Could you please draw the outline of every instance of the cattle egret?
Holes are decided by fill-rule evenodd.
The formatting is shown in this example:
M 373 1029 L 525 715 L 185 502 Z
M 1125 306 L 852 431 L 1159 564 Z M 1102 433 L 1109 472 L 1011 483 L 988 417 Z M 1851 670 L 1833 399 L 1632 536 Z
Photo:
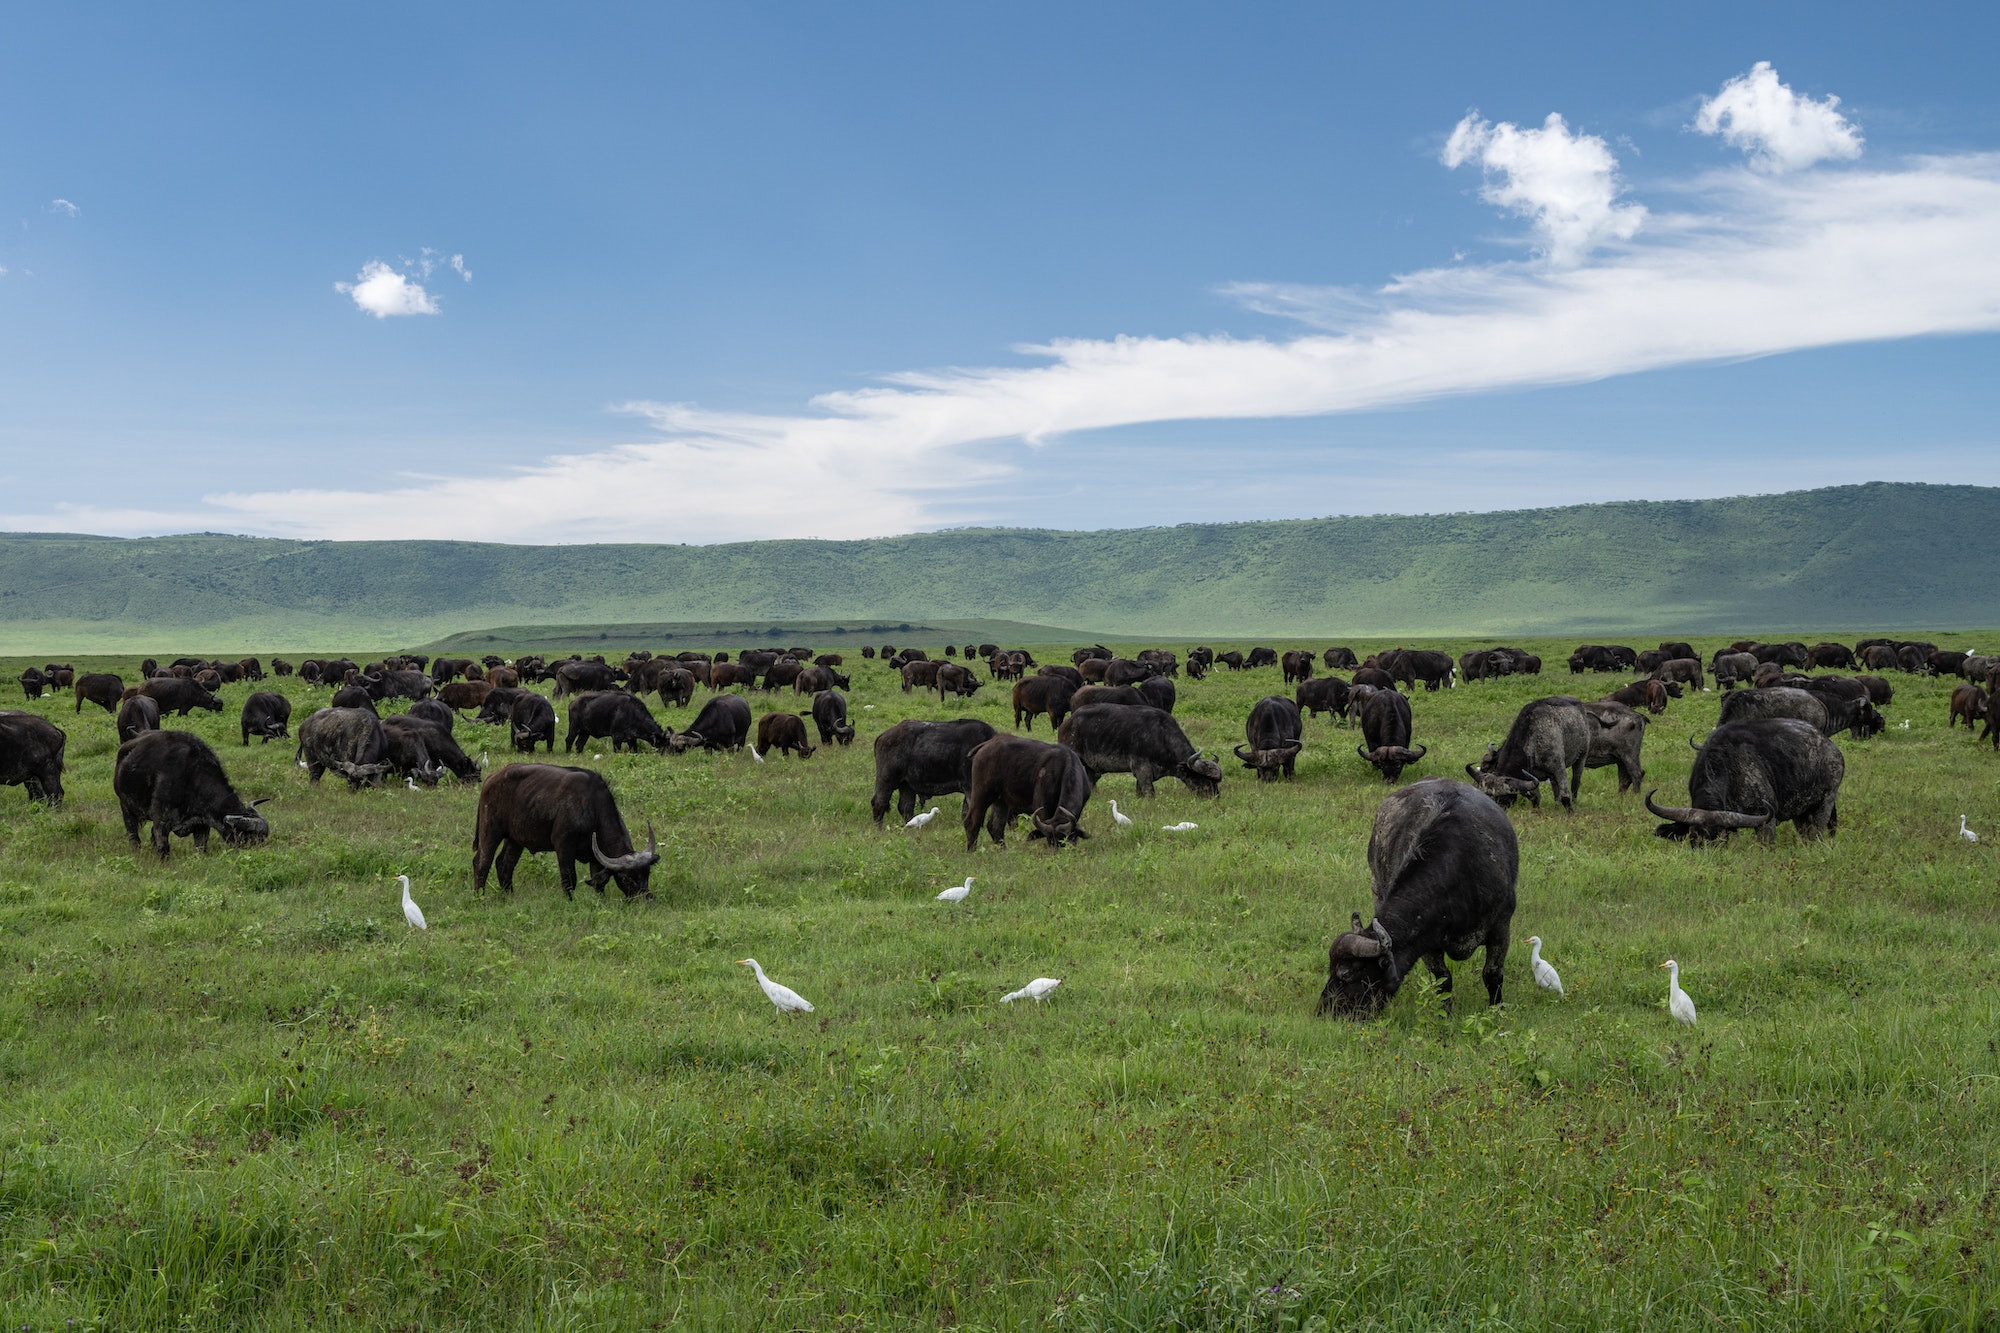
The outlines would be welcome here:
M 765 761 L 754 745 L 747 748 L 755 761 L 763 765 Z
M 406 784 L 409 789 L 413 791 L 421 790 L 415 782 L 413 776 L 406 775 Z
M 937 900 L 956 903 L 964 899 L 969 893 L 974 881 L 974 877 L 968 876 L 963 885 L 950 887 L 936 895 Z
M 758 962 L 753 958 L 738 961 L 738 965 L 751 967 L 755 973 L 760 987 L 779 1012 L 796 1011 L 813 1012 L 815 1007 L 811 1003 L 790 989 L 768 978 Z
M 1110 806 L 1114 822 L 1120 828 L 1133 826 L 1133 820 L 1118 810 L 1115 799 L 1110 802 Z
M 1008 994 L 1002 997 L 1001 1003 L 1008 1003 L 1024 998 L 1028 998 L 1040 1003 L 1061 984 L 1060 979 L 1038 978 L 1033 980 L 1020 990 Z
M 1669 1007 L 1672 1017 L 1684 1026 L 1695 1027 L 1697 1017 L 1694 1003 L 1678 982 L 1678 963 L 1671 959 L 1660 965 L 1669 971 Z
M 297 766 L 301 768 L 309 768 L 308 762 L 301 759 L 297 761 Z
M 601 760 L 603 757 L 602 753 L 592 755 L 593 760 Z
M 1531 970 L 1537 985 L 1544 989 L 1552 990 L 1560 996 L 1564 994 L 1563 987 L 1556 969 L 1541 958 L 1542 940 L 1536 936 L 1531 936 L 1527 942 L 1531 947 Z
M 863 709 L 866 711 L 873 711 L 876 707 L 873 705 L 863 705 Z
M 905 828 L 922 828 L 939 814 L 939 807 L 933 806 L 927 811 L 917 815 L 906 822 Z
M 1906 719 L 1899 724 L 1899 729 L 1907 731 L 1910 727 L 1910 721 Z
M 402 890 L 402 906 L 405 917 L 411 927 L 420 930 L 427 930 L 427 923 L 423 913 L 410 895 L 410 881 L 407 875 L 398 875 Z
M 1174 825 L 1162 826 L 1162 831 L 1177 832 L 1195 831 L 1200 826 L 1192 822 L 1184 821 Z
M 1977 833 L 1969 829 L 1965 816 L 1961 815 L 1959 834 L 1964 840 L 1975 843 L 1979 840 Z

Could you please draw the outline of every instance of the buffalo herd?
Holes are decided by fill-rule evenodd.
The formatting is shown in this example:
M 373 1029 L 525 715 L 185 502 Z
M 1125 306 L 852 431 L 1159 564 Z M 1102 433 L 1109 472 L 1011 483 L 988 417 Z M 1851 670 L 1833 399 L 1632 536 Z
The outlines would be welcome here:
M 1837 833 L 1845 759 L 1835 737 L 1863 740 L 1885 731 L 1892 674 L 1958 677 L 1947 717 L 1999 751 L 2000 657 L 1913 640 L 1867 639 L 1854 644 L 1736 640 L 1703 658 L 1690 643 L 1580 645 L 1566 660 L 1570 675 L 1627 674 L 1596 700 L 1558 694 L 1529 700 L 1466 770 L 1468 783 L 1434 776 L 1396 787 L 1406 768 L 1426 760 L 1412 696 L 1543 671 L 1541 657 L 1506 645 L 1458 654 L 1404 647 L 1361 656 L 1351 649 L 1143 650 L 1125 658 L 1100 643 L 1051 664 L 996 644 L 860 649 L 902 691 L 965 701 L 991 682 L 1008 682 L 1014 735 L 970 716 L 899 719 L 874 736 L 873 821 L 915 821 L 919 805 L 959 793 L 966 850 L 1026 819 L 1031 840 L 1061 846 L 1089 837 L 1082 822 L 1099 780 L 1129 773 L 1141 799 L 1170 777 L 1196 797 L 1218 797 L 1226 773 L 1182 728 L 1176 679 L 1275 668 L 1289 691 L 1253 703 L 1233 754 L 1262 784 L 1294 780 L 1311 718 L 1360 733 L 1355 753 L 1393 789 L 1379 806 L 1367 850 L 1373 911 L 1332 942 L 1320 1011 L 1361 1015 L 1381 1009 L 1420 959 L 1449 994 L 1451 961 L 1483 948 L 1488 999 L 1499 1002 L 1520 860 L 1516 831 L 1504 807 L 1549 795 L 1567 811 L 1577 806 L 1586 769 L 1615 767 L 1620 794 L 1642 792 L 1646 728 L 1678 698 L 1719 693 L 1715 727 L 1697 739 L 1685 806 L 1642 797 L 1662 837 L 1700 844 L 1746 829 L 1768 844 L 1785 822 L 1804 840 Z M 614 880 L 627 897 L 647 897 L 660 849 L 650 823 L 640 850 L 602 773 L 532 759 L 538 746 L 553 758 L 562 704 L 565 756 L 598 748 L 670 756 L 701 750 L 809 760 L 819 748 L 853 742 L 844 657 L 800 648 L 582 658 L 425 657 L 272 659 L 271 672 L 330 692 L 295 728 L 287 694 L 257 689 L 239 705 L 240 744 L 291 738 L 311 784 L 331 772 L 355 790 L 397 779 L 421 790 L 449 777 L 479 786 L 471 871 L 478 890 L 492 870 L 506 892 L 522 852 L 553 852 L 563 893 L 573 894 L 578 864 L 600 894 Z M 165 859 L 173 836 L 245 846 L 271 835 L 261 804 L 238 795 L 215 747 L 166 723 L 195 711 L 224 712 L 223 687 L 267 679 L 258 659 L 144 661 L 134 679 L 52 663 L 20 672 L 26 699 L 64 691 L 111 714 L 118 742 L 111 784 L 131 843 L 150 824 L 152 850 Z M 64 800 L 65 730 L 34 712 L 0 709 L 0 781 L 53 808 Z M 495 768 L 469 757 L 455 731 L 464 722 L 499 728 L 521 759 Z M 747 690 L 799 700 L 754 718 Z M 680 728 L 655 716 L 693 707 L 697 686 L 708 695 Z M 1047 720 L 1052 739 L 1034 737 L 1036 718 Z

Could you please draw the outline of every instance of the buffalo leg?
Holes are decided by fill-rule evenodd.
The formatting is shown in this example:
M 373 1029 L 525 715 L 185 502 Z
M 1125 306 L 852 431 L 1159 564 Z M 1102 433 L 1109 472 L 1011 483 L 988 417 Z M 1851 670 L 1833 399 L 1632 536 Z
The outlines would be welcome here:
M 1482 975 L 1489 997 L 1489 1003 L 1496 1006 L 1501 1004 L 1505 962 L 1510 946 L 1510 940 L 1508 934 L 1502 933 L 1486 939 Z
M 576 863 L 566 851 L 558 849 L 557 856 L 559 880 L 566 898 L 573 899 L 573 894 L 576 883 Z
M 1003 803 L 994 805 L 986 814 L 985 823 L 992 842 L 997 845 L 1004 845 L 1004 837 L 1007 827 L 1013 820 L 1014 816 L 1009 807 Z
M 140 843 L 139 828 L 141 820 L 140 815 L 130 808 L 122 808 L 121 813 L 130 843 L 135 849 Z
M 525 849 L 522 845 L 511 841 L 503 841 L 499 848 L 495 866 L 498 881 L 502 890 L 511 894 L 513 890 L 513 880 L 516 867 Z
M 975 850 L 979 829 L 986 813 L 986 807 L 975 803 L 968 794 L 964 803 L 962 821 L 966 836 L 966 848 L 968 852 Z

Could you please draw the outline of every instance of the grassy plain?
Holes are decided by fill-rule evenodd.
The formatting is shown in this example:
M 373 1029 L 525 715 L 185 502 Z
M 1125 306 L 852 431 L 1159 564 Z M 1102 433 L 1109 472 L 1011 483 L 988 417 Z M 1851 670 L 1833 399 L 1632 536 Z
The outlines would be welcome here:
M 954 796 L 922 832 L 869 823 L 870 739 L 896 717 L 976 714 L 1005 727 L 1005 688 L 951 703 L 901 694 L 882 665 L 851 660 L 859 743 L 799 760 L 585 753 L 664 848 L 652 903 L 561 896 L 548 858 L 525 860 L 514 897 L 469 889 L 473 790 L 310 788 L 286 744 L 238 746 L 231 711 L 180 722 L 212 740 L 246 796 L 275 795 L 267 845 L 156 861 L 127 847 L 110 789 L 111 718 L 51 697 L 27 706 L 69 729 L 68 802 L 50 811 L 0 787 L 0 1297 L 8 1328 L 955 1329 L 1992 1328 L 2000 1318 L 2000 919 L 1996 904 L 2000 757 L 1944 729 L 1948 685 L 1899 677 L 1887 735 L 1842 746 L 1850 759 L 1837 840 L 1691 849 L 1665 842 L 1607 769 L 1587 774 L 1578 812 L 1516 810 L 1523 869 L 1505 1006 L 1491 1010 L 1468 970 L 1453 1015 L 1413 988 L 1368 1024 L 1313 1018 L 1329 939 L 1369 898 L 1364 844 L 1385 786 L 1327 719 L 1312 722 L 1295 782 L 1265 786 L 1232 775 L 1215 803 L 1166 783 L 1150 803 L 1110 776 L 1084 816 L 1092 841 L 1058 853 L 1016 835 L 967 855 Z M 1564 644 L 1536 643 L 1556 672 L 1415 696 L 1416 736 L 1431 752 L 1407 777 L 1459 774 L 1529 698 L 1619 684 L 1562 672 Z M 1180 684 L 1182 725 L 1225 756 L 1252 701 L 1283 689 L 1271 669 Z M 1716 695 L 1681 699 L 1651 728 L 1648 781 L 1678 800 Z M 750 955 L 817 1004 L 814 1016 L 777 1016 L 735 960 Z M 1660 961 L 1676 956 L 1702 1017 L 1692 1032 L 1668 1020 Z M 1526 936 L 1540 933 L 1570 992 L 1558 1002 L 1528 978 Z M 998 1005 L 998 996 L 1042 974 L 1064 981 L 1048 1005 Z M 390 876 L 408 872 L 432 929 L 407 930 Z M 466 748 L 508 761 L 497 735 L 465 724 Z M 954 908 L 931 897 L 971 873 L 974 894 Z M 1115 830 L 1106 797 L 1139 820 Z

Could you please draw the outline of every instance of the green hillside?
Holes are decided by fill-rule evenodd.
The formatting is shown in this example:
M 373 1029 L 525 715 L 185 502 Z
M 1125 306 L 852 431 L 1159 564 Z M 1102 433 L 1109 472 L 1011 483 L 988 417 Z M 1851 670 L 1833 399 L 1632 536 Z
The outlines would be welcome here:
M 1628 502 L 1482 514 L 1360 517 L 1103 531 L 959 530 L 859 541 L 774 541 L 705 546 L 618 544 L 544 547 L 456 542 L 306 542 L 207 535 L 131 540 L 61 535 L 0 535 L 0 650 L 81 652 L 184 644 L 191 651 L 409 646 L 488 626 L 786 622 L 851 625 L 1006 619 L 1118 635 L 1607 633 L 1671 628 L 1685 632 L 2000 625 L 2000 586 L 1978 572 L 2000 529 L 2000 488 L 1875 483 L 1767 496 L 1680 502 Z

